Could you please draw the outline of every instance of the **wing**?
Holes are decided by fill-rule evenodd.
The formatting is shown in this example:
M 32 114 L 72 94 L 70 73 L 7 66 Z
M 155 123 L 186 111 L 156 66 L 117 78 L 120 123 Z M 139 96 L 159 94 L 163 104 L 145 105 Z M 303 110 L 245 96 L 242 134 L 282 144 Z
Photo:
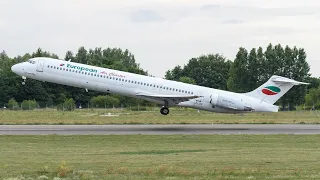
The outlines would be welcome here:
M 136 96 L 138 96 L 142 97 L 147 100 L 157 101 L 159 102 L 163 102 L 165 104 L 170 105 L 174 105 L 178 104 L 182 102 L 189 101 L 189 100 L 198 98 L 201 96 L 191 95 L 171 95 L 155 94 L 137 93 Z

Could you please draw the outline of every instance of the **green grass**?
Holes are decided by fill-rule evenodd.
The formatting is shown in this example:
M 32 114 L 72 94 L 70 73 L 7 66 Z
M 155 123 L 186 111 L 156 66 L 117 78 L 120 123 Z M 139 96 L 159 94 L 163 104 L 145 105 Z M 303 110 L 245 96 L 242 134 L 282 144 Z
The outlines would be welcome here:
M 71 112 L 63 112 L 50 109 L 46 110 L 20 111 L 16 111 L 4 110 L 0 111 L 0 124 L 197 124 L 226 123 L 224 124 L 233 123 L 254 123 L 265 124 L 288 123 L 304 124 L 305 123 L 320 123 L 320 116 L 317 112 L 303 111 L 282 112 L 274 113 L 260 113 L 236 114 L 224 114 L 201 111 L 198 114 L 197 110 L 191 109 L 170 108 L 171 112 L 168 116 L 164 116 L 159 113 L 158 108 L 154 111 L 142 111 L 138 112 L 132 111 L 106 109 L 108 110 L 99 109 L 87 110 L 89 109 L 78 110 Z M 108 113 L 119 115 L 120 116 L 107 117 L 109 116 L 102 116 Z
M 87 136 L 68 136 L 46 135 L 44 136 L 0 136 L 0 179 L 18 178 L 41 179 L 58 177 L 69 179 L 259 179 L 288 179 L 292 180 L 305 179 L 320 179 L 320 135 L 168 135 L 164 136 L 150 135 L 127 135 Z

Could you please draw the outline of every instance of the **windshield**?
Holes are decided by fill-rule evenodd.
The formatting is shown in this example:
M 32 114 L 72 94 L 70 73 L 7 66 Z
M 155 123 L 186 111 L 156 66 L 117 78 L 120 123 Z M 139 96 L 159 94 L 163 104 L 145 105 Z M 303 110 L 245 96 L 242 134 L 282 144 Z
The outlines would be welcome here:
M 30 59 L 26 62 L 32 63 L 30 64 L 35 64 L 37 62 L 34 60 Z

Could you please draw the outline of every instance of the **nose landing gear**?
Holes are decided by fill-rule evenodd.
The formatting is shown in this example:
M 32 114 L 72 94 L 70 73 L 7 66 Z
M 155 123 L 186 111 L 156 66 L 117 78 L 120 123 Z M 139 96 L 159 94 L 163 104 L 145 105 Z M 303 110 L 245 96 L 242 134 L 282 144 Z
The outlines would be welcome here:
M 22 84 L 23 85 L 25 85 L 26 81 L 26 77 L 24 76 L 22 76 L 23 81 Z

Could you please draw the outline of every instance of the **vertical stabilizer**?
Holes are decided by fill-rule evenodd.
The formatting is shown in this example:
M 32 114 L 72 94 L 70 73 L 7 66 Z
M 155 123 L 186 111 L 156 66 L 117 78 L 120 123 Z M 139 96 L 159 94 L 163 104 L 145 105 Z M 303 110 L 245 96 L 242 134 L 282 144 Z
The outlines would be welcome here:
M 273 75 L 268 81 L 256 89 L 250 92 L 246 93 L 243 93 L 247 96 L 249 96 L 260 100 L 270 104 L 273 104 L 279 99 L 295 85 L 308 84 L 310 83 L 299 82 L 292 79 L 287 78 L 279 76 Z

